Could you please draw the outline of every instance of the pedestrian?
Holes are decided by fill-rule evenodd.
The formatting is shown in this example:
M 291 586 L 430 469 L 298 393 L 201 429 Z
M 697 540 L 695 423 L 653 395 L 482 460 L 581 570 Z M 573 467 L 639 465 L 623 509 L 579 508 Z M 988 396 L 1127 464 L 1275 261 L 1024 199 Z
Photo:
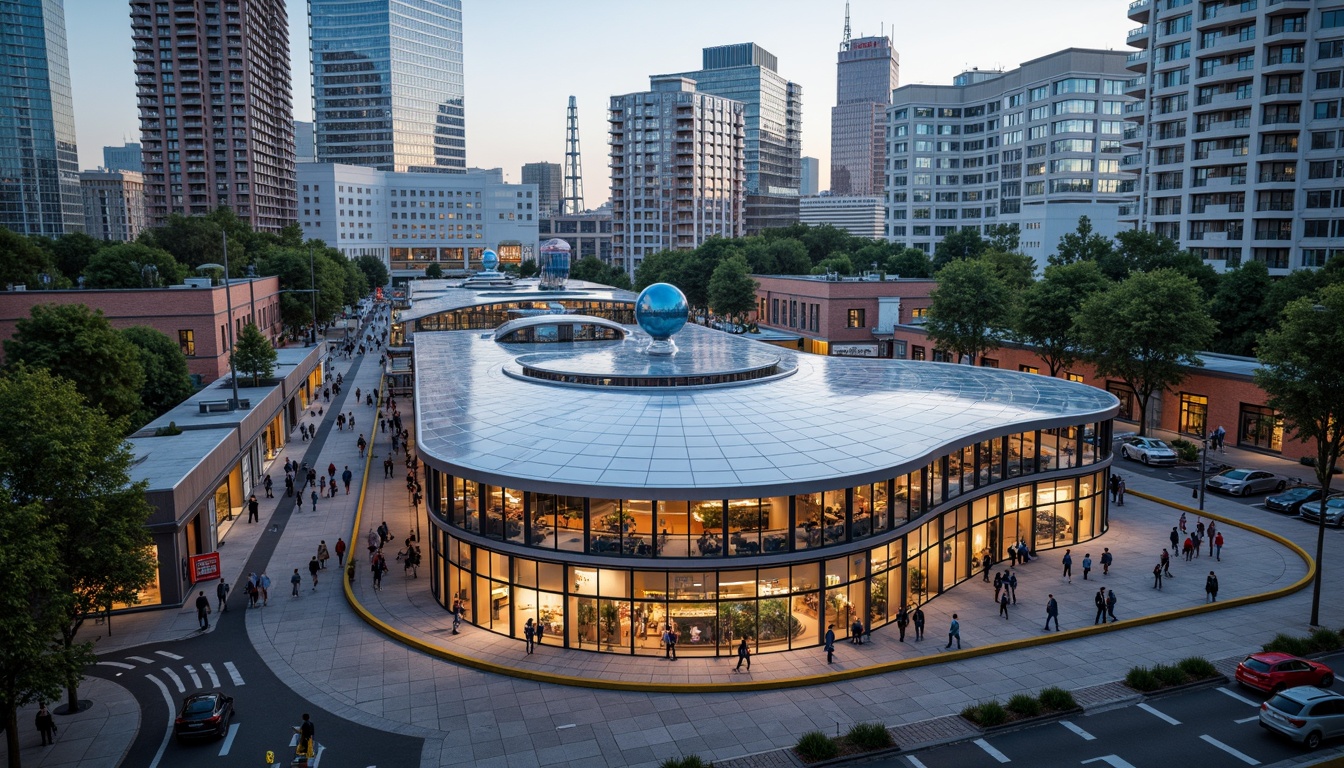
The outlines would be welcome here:
M 1070 584 L 1071 582 L 1071 569 L 1073 560 L 1072 559 L 1070 549 L 1067 549 L 1062 559 L 1063 567 L 1062 577 L 1066 578 Z
M 327 560 L 329 560 L 330 554 L 327 545 L 325 544 L 325 540 L 321 540 L 317 549 L 317 556 L 320 568 L 325 570 Z
M 1163 549 L 1160 555 L 1160 562 L 1164 575 L 1169 578 L 1173 576 L 1170 570 L 1170 565 L 1171 559 L 1166 549 Z M 1174 547 L 1171 553 L 1175 553 Z
M 543 644 L 543 640 L 545 631 L 545 623 L 539 620 L 536 625 L 536 643 L 539 645 Z M 419 564 L 419 552 L 417 547 L 416 558 L 416 563 Z
M 905 637 L 907 626 L 909 622 L 909 618 L 906 605 L 902 605 L 898 611 L 895 619 L 898 629 L 900 642 L 905 642 Z
M 311 591 L 315 591 L 318 584 L 318 573 L 321 568 L 319 558 L 315 555 L 310 560 L 308 567 L 309 572 L 312 578 L 312 584 Z
M 953 638 L 957 643 L 957 648 L 961 650 L 961 640 L 959 632 L 960 626 L 959 627 L 958 615 L 954 612 L 949 629 L 949 639 L 946 648 L 951 648 Z M 1006 612 L 1006 608 L 1002 609 Z
M 1212 553 L 1216 555 L 1216 561 L 1221 562 L 1221 550 L 1224 540 L 1221 530 L 1219 530 L 1214 537 L 1212 541 Z
M 218 608 L 221 613 L 227 610 L 227 597 L 230 590 L 230 585 L 222 577 L 217 585 L 216 593 L 217 593 Z
M 1197 531 L 1191 535 L 1192 549 L 1193 557 L 1197 558 L 1201 556 L 1202 532 Z
M 315 512 L 318 498 L 318 493 L 315 489 L 310 492 L 311 509 Z
M 1114 611 L 1114 608 L 1117 601 L 1113 589 L 1107 591 L 1106 605 L 1108 614 L 1111 621 L 1113 622 L 1117 621 Z
M 1214 571 L 1210 571 L 1206 581 L 1205 590 L 1207 594 L 1206 602 L 1216 602 L 1219 585 L 1218 579 Z
M 248 510 L 248 518 L 247 522 L 250 523 L 259 521 L 259 503 L 255 494 L 250 494 L 247 504 Z
M 528 618 L 524 627 L 525 651 L 529 655 L 533 653 L 534 647 L 535 628 L 533 618 Z
M 850 628 L 851 635 L 850 640 L 851 644 L 862 644 L 863 640 L 863 632 L 864 630 L 862 621 L 856 617 Z
M 1096 614 L 1094 618 L 1094 625 L 1098 623 L 1106 623 L 1105 606 L 1105 588 L 1101 588 L 1094 597 L 1094 603 L 1096 607 Z
M 1051 620 L 1055 622 L 1055 631 L 1059 631 L 1058 614 L 1058 604 L 1053 594 L 1049 594 L 1046 607 L 1047 617 L 1044 629 L 1049 632 Z
M 380 417 L 379 420 L 380 431 L 385 434 L 387 430 L 387 419 L 383 417 Z
M 988 547 L 981 553 L 982 571 L 982 580 L 987 583 L 989 582 L 989 575 L 992 565 L 990 560 Z
M 211 610 L 210 603 L 203 590 L 200 590 L 197 598 L 195 604 L 197 610 L 199 627 L 201 631 L 208 630 L 210 625 L 208 617 Z
M 357 440 L 357 445 L 359 452 L 360 458 L 363 458 L 367 445 L 367 443 L 362 433 Z
M 993 582 L 994 590 L 994 600 L 996 603 L 999 601 L 1000 593 L 1003 587 L 1003 578 L 1002 574 L 996 574 Z
M 1187 519 L 1186 515 L 1183 511 L 1179 519 L 1179 531 L 1183 534 L 1187 532 Z
M 740 640 L 737 651 L 738 659 L 738 663 L 734 671 L 739 672 L 744 662 L 747 666 L 747 671 L 750 672 L 751 666 L 751 654 L 748 642 L 747 637 L 743 636 Z
M 368 546 L 368 550 L 370 558 L 370 562 L 372 562 L 375 552 L 381 547 L 381 541 L 379 536 L 372 526 L 370 528 L 366 539 Z
M 352 410 L 347 416 L 347 421 L 353 432 L 355 426 L 355 418 Z
M 315 731 L 314 725 L 307 712 L 302 715 L 302 723 L 299 729 L 299 741 L 297 747 L 297 754 L 309 758 L 315 757 L 314 743 Z
M 245 586 L 245 590 L 248 602 L 248 608 L 251 609 L 257 607 L 259 598 L 259 588 L 255 580 L 255 573 L 249 577 Z
M 1018 558 L 1020 563 L 1024 564 L 1029 563 L 1032 558 L 1030 550 L 1024 539 L 1019 539 L 1018 546 Z
M 1007 593 L 1010 594 L 1012 604 L 1016 605 L 1016 588 L 1018 584 L 1018 581 L 1015 573 L 1008 573 L 1005 584 Z
M 1009 602 L 1009 594 L 1005 591 L 1000 600 L 999 607 L 999 611 L 1000 615 L 1007 619 L 1009 618 L 1008 610 Z
M 1213 433 L 1213 439 L 1214 447 L 1221 452 L 1225 452 L 1225 439 L 1226 431 L 1223 426 L 1219 425 Z
M 390 455 L 384 461 L 385 480 L 394 477 L 394 462 Z
M 38 711 L 35 718 L 35 726 L 42 736 L 42 746 L 53 745 L 57 728 L 54 719 L 45 702 L 40 702 Z
M 1126 482 L 1123 477 L 1119 477 L 1118 481 L 1117 498 L 1118 496 L 1117 506 L 1124 506 L 1124 502 L 1126 489 Z
M 1082 563 L 1083 575 L 1084 580 L 1088 580 L 1090 571 L 1092 568 L 1092 561 L 1089 553 L 1085 553 Z
M 453 619 L 452 630 L 453 635 L 459 634 L 459 629 L 464 612 L 464 606 L 461 599 L 455 599 L 452 608 Z
M 294 568 L 290 581 L 292 586 L 292 597 L 299 597 L 299 586 L 302 580 L 298 568 Z
M 1152 588 L 1160 590 L 1162 589 L 1163 565 L 1160 561 L 1153 569 L 1154 583 Z
M 1179 549 L 1180 539 L 1180 535 L 1178 531 L 1178 527 L 1174 526 L 1169 536 L 1169 538 L 1171 545 L 1171 550 L 1174 552 Z
M 925 616 L 920 605 L 917 603 L 911 617 L 915 632 L 915 641 L 923 639 L 925 624 Z
M 264 476 L 263 482 L 266 498 L 273 498 L 273 481 L 269 473 Z
M 346 495 L 349 495 L 351 483 L 353 478 L 353 474 L 348 465 L 346 465 L 342 474 L 342 479 L 344 486 Z
M 1188 535 L 1184 542 L 1182 549 L 1186 561 L 1191 561 L 1193 556 L 1193 539 Z
M 259 582 L 263 607 L 268 606 L 269 588 L 271 585 L 271 581 L 268 575 L 263 571 L 259 578 Z
M 344 556 L 346 552 L 347 546 L 343 539 L 338 537 L 338 540 L 335 546 L 335 552 L 338 558 L 338 567 L 343 567 L 344 563 Z
M 295 486 L 293 477 L 286 473 L 285 484 L 286 490 L 285 495 L 289 497 L 294 495 Z
M 375 553 L 371 563 L 371 573 L 374 591 L 381 591 L 381 582 L 382 576 L 386 569 L 386 566 L 380 553 Z
M 379 538 L 379 548 L 381 549 L 391 537 L 390 530 L 385 520 L 378 527 L 377 531 Z
M 671 625 L 666 625 L 662 636 L 662 640 L 665 650 L 665 660 L 676 660 L 676 637 Z
M 1109 569 L 1113 561 L 1113 557 L 1108 548 L 1104 548 L 1103 554 L 1100 559 L 1103 570 L 1103 576 L 1108 575 Z
M 362 400 L 361 389 L 357 387 L 355 394 L 355 398 L 356 402 Z
M 1109 488 L 1112 504 L 1117 501 L 1119 486 L 1119 480 L 1118 475 L 1112 474 L 1109 481 Z
M 824 647 L 827 657 L 827 664 L 833 663 L 835 634 L 834 629 L 834 624 L 829 624 L 827 630 L 824 636 Z
M 1014 569 L 1018 561 L 1016 545 L 1009 545 L 1007 549 L 1007 555 L 1010 561 L 1010 567 Z

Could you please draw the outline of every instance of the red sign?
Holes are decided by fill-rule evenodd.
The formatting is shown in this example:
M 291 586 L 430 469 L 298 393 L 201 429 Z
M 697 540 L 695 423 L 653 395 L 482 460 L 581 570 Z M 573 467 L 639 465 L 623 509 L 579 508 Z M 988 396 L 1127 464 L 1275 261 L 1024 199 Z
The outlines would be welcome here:
M 862 49 L 876 47 L 883 44 L 881 41 L 868 41 L 864 42 L 859 42 L 851 45 L 851 49 Z
M 221 578 L 221 568 L 219 552 L 213 552 L 205 554 L 190 556 L 190 565 L 194 583 Z
M 380 286 L 375 289 L 375 296 L 377 301 L 383 301 L 383 288 Z

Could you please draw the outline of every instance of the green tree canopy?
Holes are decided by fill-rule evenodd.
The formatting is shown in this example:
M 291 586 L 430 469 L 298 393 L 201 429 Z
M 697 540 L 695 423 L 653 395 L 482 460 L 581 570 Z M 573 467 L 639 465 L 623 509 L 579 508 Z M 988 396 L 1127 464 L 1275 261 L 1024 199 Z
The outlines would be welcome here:
M 1147 413 L 1153 395 L 1180 383 L 1186 377 L 1186 368 L 1203 365 L 1196 354 L 1206 348 L 1213 337 L 1214 325 L 1201 291 L 1194 281 L 1173 270 L 1163 269 L 1151 272 L 1137 272 L 1084 300 L 1075 318 L 1075 331 L 1086 357 L 1101 375 L 1120 379 L 1135 393 L 1140 412 L 1139 434 L 1147 434 Z
M 243 329 L 236 342 L 232 357 L 233 366 L 239 373 L 251 375 L 252 385 L 257 387 L 260 379 L 269 378 L 274 370 L 277 354 L 270 342 L 253 323 L 249 322 Z
M 72 382 L 81 395 L 113 419 L 133 418 L 141 408 L 140 395 L 145 379 L 138 350 L 107 322 L 101 311 L 96 312 L 81 304 L 61 305 L 36 305 L 28 318 L 18 321 L 14 337 L 4 342 L 6 364 L 10 367 L 21 365 L 45 369 Z
M 885 264 L 885 269 L 889 275 L 898 276 L 902 278 L 932 278 L 934 273 L 931 259 L 928 254 L 918 248 L 904 248 L 888 258 Z
M 1211 345 L 1212 351 L 1233 355 L 1254 356 L 1257 335 L 1273 324 L 1273 317 L 1265 313 L 1267 296 L 1272 285 L 1267 266 L 1261 260 L 1244 261 L 1237 269 L 1229 270 L 1219 277 L 1218 286 L 1210 305 L 1210 311 L 1218 329 Z
M 1012 292 L 998 276 L 990 263 L 977 259 L 960 259 L 950 263 L 937 273 L 938 286 L 932 293 L 926 328 L 930 340 L 938 347 L 960 356 L 968 356 L 972 364 L 979 355 L 1000 345 L 1004 334 L 1009 327 Z
M 433 262 L 426 267 L 424 277 L 427 279 L 443 279 L 443 270 L 441 264 L 437 262 Z
M 988 226 L 985 237 L 989 248 L 1010 253 L 1020 251 L 1020 228 L 1017 223 L 1010 224 L 997 224 Z
M 818 275 L 823 275 L 829 272 L 833 272 L 841 276 L 850 276 L 856 274 L 856 268 L 849 254 L 845 253 L 837 253 L 816 264 L 811 270 L 811 274 Z
M 1323 489 L 1318 527 L 1315 581 L 1310 623 L 1318 626 L 1324 547 L 1325 501 L 1331 494 L 1332 471 L 1344 449 L 1344 285 L 1332 285 L 1315 296 L 1298 299 L 1288 305 L 1278 326 L 1264 335 L 1259 342 L 1260 367 L 1255 372 L 1255 383 L 1268 394 L 1268 405 L 1283 416 L 1285 427 L 1300 439 L 1316 442 L 1315 468 L 1317 480 Z
M 1019 291 L 1035 283 L 1036 262 L 1032 257 L 1018 252 L 1002 251 L 991 247 L 980 254 L 979 259 L 988 263 L 994 268 L 996 274 L 1012 291 Z
M 0 288 L 12 285 L 22 284 L 33 290 L 40 290 L 43 286 L 40 275 L 44 273 L 50 274 L 55 272 L 55 266 L 49 253 L 35 244 L 32 240 L 8 229 L 0 227 Z
M 623 289 L 630 290 L 631 284 L 628 275 L 621 269 L 603 262 L 595 256 L 589 255 L 572 264 L 569 275 L 571 279 L 582 280 Z
M 745 316 L 755 309 L 757 281 L 752 278 L 746 259 L 741 255 L 735 255 L 721 261 L 714 270 L 710 280 L 709 291 L 709 303 L 715 312 L 725 316 L 738 325 L 743 325 Z
M 975 229 L 967 228 L 958 230 L 946 236 L 936 245 L 932 262 L 935 273 L 953 261 L 977 258 L 988 248 L 988 244 Z
M 1080 216 L 1076 230 L 1061 236 L 1055 253 L 1048 258 L 1048 264 L 1053 265 L 1069 264 L 1079 261 L 1105 262 L 1113 255 L 1113 244 L 1111 240 L 1095 232 L 1089 217 Z
M 364 255 L 355 259 L 355 264 L 363 273 L 368 284 L 371 288 L 384 287 L 390 284 L 390 273 L 387 267 L 380 258 L 370 255 Z
M 92 256 L 109 244 L 81 232 L 66 234 L 52 241 L 50 251 L 58 270 L 67 277 L 73 279 L 82 274 Z
M 91 257 L 84 271 L 85 287 L 97 289 L 119 289 L 148 288 L 180 284 L 186 278 L 186 268 L 166 251 L 148 246 L 142 243 L 121 243 L 103 248 Z
M 140 394 L 141 408 L 133 420 L 132 428 L 137 428 L 149 422 L 181 403 L 193 393 L 194 389 L 188 370 L 186 358 L 177 343 L 158 330 L 145 326 L 135 326 L 121 330 L 121 335 L 136 348 L 145 378 Z
M 1091 295 L 1107 288 L 1110 284 L 1095 262 L 1083 261 L 1065 265 L 1047 266 L 1041 280 L 1033 283 L 1022 291 L 1014 319 L 1014 334 L 1018 340 L 1031 346 L 1047 366 L 1051 377 L 1057 377 L 1059 372 L 1073 365 L 1079 353 L 1079 344 L 1074 327 L 1074 319 L 1084 300 Z

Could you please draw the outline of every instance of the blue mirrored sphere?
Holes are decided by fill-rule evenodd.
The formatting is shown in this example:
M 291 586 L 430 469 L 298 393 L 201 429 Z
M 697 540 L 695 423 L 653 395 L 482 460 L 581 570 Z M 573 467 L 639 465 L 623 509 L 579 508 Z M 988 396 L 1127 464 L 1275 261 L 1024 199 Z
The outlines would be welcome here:
M 674 286 L 666 283 L 655 283 L 644 289 L 637 298 L 635 308 L 635 318 L 640 327 L 655 340 L 666 340 L 683 328 L 687 321 L 689 310 L 688 302 L 681 290 Z
M 497 270 L 499 263 L 499 259 L 497 254 L 493 250 L 487 249 L 482 253 L 482 264 L 485 271 L 493 271 Z

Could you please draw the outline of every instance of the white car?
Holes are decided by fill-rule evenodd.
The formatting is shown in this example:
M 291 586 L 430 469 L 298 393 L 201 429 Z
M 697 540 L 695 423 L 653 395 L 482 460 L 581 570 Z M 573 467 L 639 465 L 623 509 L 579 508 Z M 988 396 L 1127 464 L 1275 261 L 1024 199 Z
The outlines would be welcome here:
M 1250 494 L 1284 490 L 1287 484 L 1287 479 L 1267 471 L 1245 468 L 1235 468 L 1226 470 L 1206 480 L 1206 486 L 1208 490 L 1220 491 L 1233 495 L 1245 496 Z
M 1123 458 L 1139 461 L 1145 465 L 1176 465 L 1177 455 L 1164 441 L 1156 439 L 1136 436 L 1127 439 L 1121 443 L 1120 452 Z
M 1326 500 L 1325 509 L 1325 521 L 1327 525 L 1344 528 L 1344 496 L 1333 496 Z M 1318 500 L 1305 503 L 1298 509 L 1302 518 L 1314 523 L 1318 523 L 1320 519 L 1320 502 Z

